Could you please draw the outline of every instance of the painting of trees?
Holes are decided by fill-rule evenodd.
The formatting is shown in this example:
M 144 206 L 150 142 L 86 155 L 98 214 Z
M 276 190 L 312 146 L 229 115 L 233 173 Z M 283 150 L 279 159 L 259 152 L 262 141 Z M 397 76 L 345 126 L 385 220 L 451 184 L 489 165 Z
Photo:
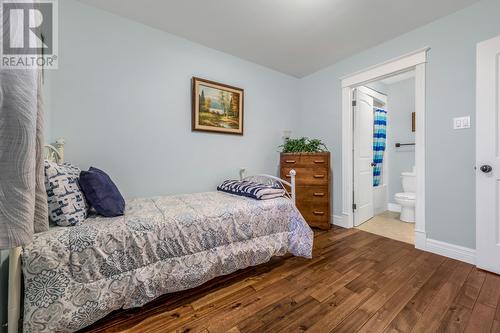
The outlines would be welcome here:
M 242 134 L 242 119 L 239 118 L 242 114 L 242 98 L 243 90 L 236 88 L 219 84 L 209 81 L 198 79 L 203 82 L 193 85 L 193 92 L 195 92 L 197 97 L 196 110 L 193 109 L 193 115 L 197 115 L 194 127 L 199 126 L 203 127 L 203 130 L 211 130 L 225 132 L 238 134 Z M 209 83 L 204 85 L 203 81 Z

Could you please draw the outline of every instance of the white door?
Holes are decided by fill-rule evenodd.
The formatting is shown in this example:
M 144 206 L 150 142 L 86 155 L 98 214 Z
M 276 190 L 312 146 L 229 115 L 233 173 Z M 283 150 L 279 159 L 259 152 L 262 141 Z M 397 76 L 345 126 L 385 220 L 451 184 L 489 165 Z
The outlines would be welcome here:
M 476 160 L 477 164 L 476 183 L 476 243 L 477 267 L 500 274 L 500 84 L 498 79 L 500 75 L 500 37 L 492 39 L 478 44 L 477 51 L 476 118 L 477 123 L 476 132 Z
M 355 102 L 355 106 L 353 107 L 354 115 L 354 131 L 353 135 L 354 183 L 354 225 L 358 226 L 370 219 L 374 216 L 373 191 L 373 123 L 374 119 L 373 108 L 373 97 L 369 96 L 358 89 L 354 90 Z

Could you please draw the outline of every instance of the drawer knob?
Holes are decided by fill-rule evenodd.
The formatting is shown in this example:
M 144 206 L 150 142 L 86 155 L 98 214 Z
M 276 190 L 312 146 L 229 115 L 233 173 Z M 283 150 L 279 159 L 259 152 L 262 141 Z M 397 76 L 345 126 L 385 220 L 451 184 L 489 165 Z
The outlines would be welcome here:
M 314 160 L 314 163 L 319 164 L 325 163 L 324 160 Z
M 287 160 L 284 162 L 292 164 L 296 163 L 296 161 L 294 160 Z
M 318 193 L 314 193 L 314 196 L 321 197 L 325 195 L 324 193 L 320 192 Z
M 316 215 L 323 215 L 326 214 L 322 211 L 314 211 L 313 214 Z
M 314 178 L 323 178 L 326 176 L 324 175 L 314 175 Z

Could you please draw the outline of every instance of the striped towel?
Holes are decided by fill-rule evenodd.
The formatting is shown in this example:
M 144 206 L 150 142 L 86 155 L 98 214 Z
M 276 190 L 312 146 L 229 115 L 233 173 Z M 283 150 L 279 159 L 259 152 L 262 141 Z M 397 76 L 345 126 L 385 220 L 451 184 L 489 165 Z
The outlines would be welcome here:
M 217 187 L 217 190 L 225 192 L 236 195 L 243 196 L 259 200 L 264 200 L 271 199 L 284 196 L 286 191 L 282 188 L 276 186 L 266 185 L 259 183 L 249 181 L 241 180 L 227 180 Z
M 373 169 L 373 186 L 376 187 L 380 185 L 382 181 L 382 172 L 384 157 L 384 153 L 386 149 L 386 139 L 387 117 L 387 111 L 379 108 L 376 108 L 374 112 L 374 118 L 373 157 L 373 161 L 375 165 Z

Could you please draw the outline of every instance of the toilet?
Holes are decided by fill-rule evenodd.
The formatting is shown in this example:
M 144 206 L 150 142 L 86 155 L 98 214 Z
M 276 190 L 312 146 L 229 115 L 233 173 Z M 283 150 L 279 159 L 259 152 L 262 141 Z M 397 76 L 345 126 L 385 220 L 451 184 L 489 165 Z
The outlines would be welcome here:
M 416 191 L 416 178 L 415 167 L 412 172 L 402 172 L 401 176 L 403 191 L 405 192 L 395 194 L 395 202 L 401 206 L 400 220 L 406 222 L 411 223 L 415 223 L 415 213 Z

